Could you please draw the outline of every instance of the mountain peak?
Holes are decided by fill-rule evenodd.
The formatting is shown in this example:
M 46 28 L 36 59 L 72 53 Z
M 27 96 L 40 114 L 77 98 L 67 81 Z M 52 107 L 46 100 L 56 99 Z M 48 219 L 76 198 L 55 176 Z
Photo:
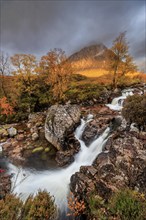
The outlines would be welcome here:
M 88 46 L 85 47 L 80 50 L 69 57 L 69 60 L 72 62 L 79 61 L 79 60 L 91 58 L 92 59 L 96 58 L 98 56 L 102 55 L 107 49 L 107 48 L 104 44 L 100 43 L 101 44 L 95 44 Z

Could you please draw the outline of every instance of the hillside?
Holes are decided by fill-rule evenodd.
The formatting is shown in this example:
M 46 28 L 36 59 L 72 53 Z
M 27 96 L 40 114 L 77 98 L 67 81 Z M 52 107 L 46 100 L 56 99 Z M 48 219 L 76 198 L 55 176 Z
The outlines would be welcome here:
M 104 44 L 97 44 L 93 45 L 86 47 L 75 53 L 69 57 L 69 60 L 72 64 L 76 72 L 77 70 L 79 74 L 80 73 L 83 71 L 87 70 L 91 70 L 92 69 L 93 71 L 97 70 L 102 69 L 106 70 L 107 68 L 107 64 L 109 60 L 109 56 L 111 52 Z

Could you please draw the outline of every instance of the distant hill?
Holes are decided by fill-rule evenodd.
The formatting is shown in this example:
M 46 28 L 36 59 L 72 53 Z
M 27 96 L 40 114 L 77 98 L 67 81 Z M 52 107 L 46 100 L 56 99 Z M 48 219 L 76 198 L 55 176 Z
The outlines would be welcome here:
M 73 64 L 72 65 L 76 71 L 81 71 L 95 69 L 102 69 L 106 70 L 107 68 L 107 64 L 109 60 L 109 56 L 111 52 L 104 44 L 96 44 L 94 45 L 90 45 L 92 46 L 85 47 L 79 51 L 73 54 L 69 57 L 69 61 Z

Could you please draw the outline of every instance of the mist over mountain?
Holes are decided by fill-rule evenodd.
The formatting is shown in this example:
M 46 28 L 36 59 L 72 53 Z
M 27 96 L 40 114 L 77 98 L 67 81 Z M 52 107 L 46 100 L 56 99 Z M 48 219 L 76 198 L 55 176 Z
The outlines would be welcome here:
M 71 55 L 69 58 L 69 60 L 72 64 L 76 70 L 81 70 L 88 69 L 93 68 L 91 69 L 98 68 L 102 69 L 101 68 L 105 69 L 107 68 L 107 64 L 110 58 L 109 55 L 110 57 L 111 50 L 106 47 L 103 43 L 99 43 L 101 44 L 96 44 L 85 47 Z

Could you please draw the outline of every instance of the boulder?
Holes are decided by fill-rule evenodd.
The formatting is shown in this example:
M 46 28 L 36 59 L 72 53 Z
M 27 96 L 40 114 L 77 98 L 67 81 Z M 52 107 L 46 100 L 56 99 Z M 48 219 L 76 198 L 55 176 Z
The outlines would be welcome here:
M 12 127 L 8 129 L 8 133 L 10 137 L 13 137 L 17 135 L 17 129 L 13 127 Z
M 35 141 L 39 138 L 38 132 L 37 134 L 36 132 L 32 134 L 32 140 Z
M 81 114 L 79 107 L 77 105 L 73 105 L 68 104 L 64 105 L 54 105 L 49 108 L 45 124 L 45 136 L 48 141 L 58 149 L 56 150 L 64 150 L 64 140 L 68 133 L 70 133 L 74 130 L 76 125 L 80 122 L 80 118 Z

